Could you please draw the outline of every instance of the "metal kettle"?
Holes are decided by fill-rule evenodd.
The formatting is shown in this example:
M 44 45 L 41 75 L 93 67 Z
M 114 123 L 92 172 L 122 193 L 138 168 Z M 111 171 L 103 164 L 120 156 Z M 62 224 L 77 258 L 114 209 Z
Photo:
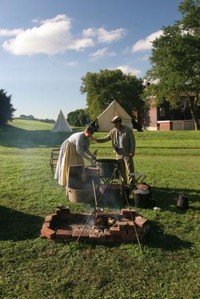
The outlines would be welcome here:
M 178 195 L 176 206 L 179 208 L 184 209 L 188 209 L 189 207 L 189 203 L 188 203 L 189 201 L 187 196 L 183 194 L 179 194 L 179 197 Z

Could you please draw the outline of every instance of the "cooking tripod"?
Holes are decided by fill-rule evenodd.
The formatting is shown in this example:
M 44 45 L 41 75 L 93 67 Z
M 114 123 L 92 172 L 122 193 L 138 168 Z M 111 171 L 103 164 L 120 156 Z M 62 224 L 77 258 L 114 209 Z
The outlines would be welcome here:
M 100 189 L 103 186 L 104 186 L 102 193 L 101 191 L 98 199 L 95 203 L 96 207 L 98 208 L 99 203 L 101 202 L 103 197 L 110 192 L 111 192 L 113 186 L 119 186 L 118 190 L 114 190 L 117 191 L 119 190 L 120 194 L 121 199 L 124 198 L 125 198 L 125 204 L 127 204 L 128 206 L 128 201 L 127 194 L 125 191 L 125 187 L 128 187 L 124 184 L 123 180 L 118 162 L 114 162 L 113 165 L 113 171 L 110 177 L 104 176 L 100 176 L 100 181 L 102 180 L 104 184 L 104 185 L 100 185 Z M 115 185 L 117 179 L 119 183 L 119 184 Z M 119 196 L 117 196 L 118 199 Z
M 101 177 L 101 178 L 106 185 L 105 189 L 104 190 L 101 194 L 97 200 L 97 198 L 95 184 L 94 180 L 92 181 L 94 196 L 95 203 L 95 207 L 90 216 L 87 220 L 80 234 L 77 239 L 77 243 L 78 242 L 83 233 L 93 216 L 99 211 L 101 211 L 102 210 L 98 208 L 99 204 L 103 197 L 106 191 L 110 188 L 112 184 L 115 180 L 118 177 L 120 181 L 120 188 L 121 198 L 124 194 L 124 197 L 126 201 L 126 203 L 130 212 L 131 219 L 134 225 L 134 229 L 138 244 L 139 244 L 141 252 L 142 252 L 142 249 L 140 241 L 136 227 L 134 223 L 133 214 L 132 216 L 131 210 L 125 189 L 125 185 L 122 178 L 121 172 L 119 168 L 119 165 L 116 163 L 114 167 L 113 172 L 109 178 Z

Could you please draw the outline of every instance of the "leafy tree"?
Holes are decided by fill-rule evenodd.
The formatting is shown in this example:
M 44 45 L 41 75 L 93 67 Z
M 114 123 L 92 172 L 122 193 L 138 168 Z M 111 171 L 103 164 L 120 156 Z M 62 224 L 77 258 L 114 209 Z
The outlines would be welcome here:
M 159 103 L 164 99 L 170 102 L 174 107 L 180 104 L 181 99 L 185 96 L 187 100 L 196 130 L 200 130 L 200 125 L 198 117 L 198 110 L 200 83 L 200 4 L 200 0 L 183 0 L 179 6 L 179 10 L 182 14 L 182 18 L 180 21 L 176 21 L 174 25 L 163 28 L 163 34 L 153 42 L 152 55 L 150 59 L 152 63 L 152 68 L 147 73 L 147 77 L 148 81 L 157 81 L 157 84 L 151 84 L 149 88 L 147 88 L 147 93 L 151 91 L 152 95 L 156 95 Z
M 82 82 L 81 89 L 82 94 L 86 94 L 87 108 L 88 113 L 91 120 L 94 120 L 113 100 L 117 100 L 124 109 L 130 114 L 134 110 L 142 111 L 143 103 L 140 97 L 143 91 L 143 84 L 142 79 L 138 79 L 134 76 L 129 74 L 128 75 L 124 74 L 121 70 L 109 70 L 105 69 L 107 70 L 102 70 L 98 73 L 93 73 L 89 72 L 84 76 L 82 78 Z
M 34 116 L 32 115 L 28 115 L 27 118 L 29 120 L 35 120 Z
M 22 119 L 27 119 L 27 116 L 23 114 L 22 114 L 18 117 Z
M 7 123 L 8 121 L 12 121 L 14 111 L 16 111 L 16 109 L 14 109 L 11 103 L 11 95 L 8 96 L 6 93 L 6 91 L 2 89 L 0 89 L 0 125 L 3 125 Z
M 84 109 L 79 109 L 74 111 L 73 111 L 68 114 L 67 116 L 67 120 L 70 125 L 77 126 L 85 126 L 88 122 L 89 124 L 89 118 L 87 114 Z

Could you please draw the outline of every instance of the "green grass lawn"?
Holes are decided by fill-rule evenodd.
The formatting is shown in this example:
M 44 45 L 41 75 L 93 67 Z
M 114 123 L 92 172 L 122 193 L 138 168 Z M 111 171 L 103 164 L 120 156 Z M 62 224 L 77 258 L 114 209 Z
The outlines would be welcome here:
M 146 173 L 145 181 L 152 187 L 152 193 L 157 205 L 161 208 L 161 212 L 150 209 L 138 209 L 138 211 L 150 221 L 150 231 L 141 247 L 136 243 L 102 245 L 104 244 L 72 243 L 60 243 L 40 238 L 40 232 L 45 216 L 55 212 L 56 207 L 61 204 L 69 206 L 72 212 L 92 211 L 91 207 L 82 203 L 76 204 L 69 203 L 64 190 L 53 178 L 49 163 L 51 149 L 60 145 L 66 139 L 67 133 L 51 133 L 52 125 L 34 121 L 15 120 L 6 127 L 0 127 L 0 275 L 0 298 L 9 299 L 41 299 L 45 298 L 52 299 L 108 299 L 112 298 L 127 299 L 200 299 L 200 204 L 199 200 L 200 154 L 200 132 L 186 131 L 156 132 L 135 132 L 137 144 L 135 162 L 136 171 Z M 93 141 L 91 147 L 92 151 L 98 148 L 97 158 L 114 158 L 110 142 L 96 145 Z M 176 197 L 183 192 L 188 196 L 190 208 L 186 211 L 178 210 L 176 206 Z M 103 133 L 95 133 L 96 136 L 103 136 Z

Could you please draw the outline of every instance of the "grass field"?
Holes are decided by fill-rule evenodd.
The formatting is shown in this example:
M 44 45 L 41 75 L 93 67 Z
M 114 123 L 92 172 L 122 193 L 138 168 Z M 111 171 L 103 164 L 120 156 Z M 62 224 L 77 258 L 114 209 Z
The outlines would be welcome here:
M 135 132 L 137 147 L 135 157 L 135 163 L 136 171 L 146 173 L 146 181 L 152 188 L 152 195 L 161 211 L 155 211 L 151 209 L 137 209 L 140 213 L 150 221 L 150 231 L 141 247 L 136 243 L 102 245 L 104 244 L 70 243 L 58 243 L 40 238 L 40 232 L 45 216 L 55 212 L 56 207 L 61 204 L 69 206 L 72 211 L 93 211 L 89 205 L 70 203 L 65 194 L 65 189 L 58 185 L 53 178 L 49 164 L 51 149 L 60 145 L 67 135 L 62 133 L 51 133 L 52 125 L 34 121 L 15 120 L 10 125 L 0 129 L 0 281 L 0 298 L 7 299 L 44 299 L 109 299 L 113 298 L 126 299 L 200 299 L 200 191 L 199 179 L 200 175 L 200 132 L 188 131 L 154 132 Z M 114 158 L 110 143 L 98 144 L 98 158 Z M 176 197 L 183 192 L 189 197 L 189 209 L 185 211 L 178 210 L 176 206 Z M 91 143 L 92 151 L 97 149 L 97 144 Z M 104 133 L 95 133 L 97 137 Z

